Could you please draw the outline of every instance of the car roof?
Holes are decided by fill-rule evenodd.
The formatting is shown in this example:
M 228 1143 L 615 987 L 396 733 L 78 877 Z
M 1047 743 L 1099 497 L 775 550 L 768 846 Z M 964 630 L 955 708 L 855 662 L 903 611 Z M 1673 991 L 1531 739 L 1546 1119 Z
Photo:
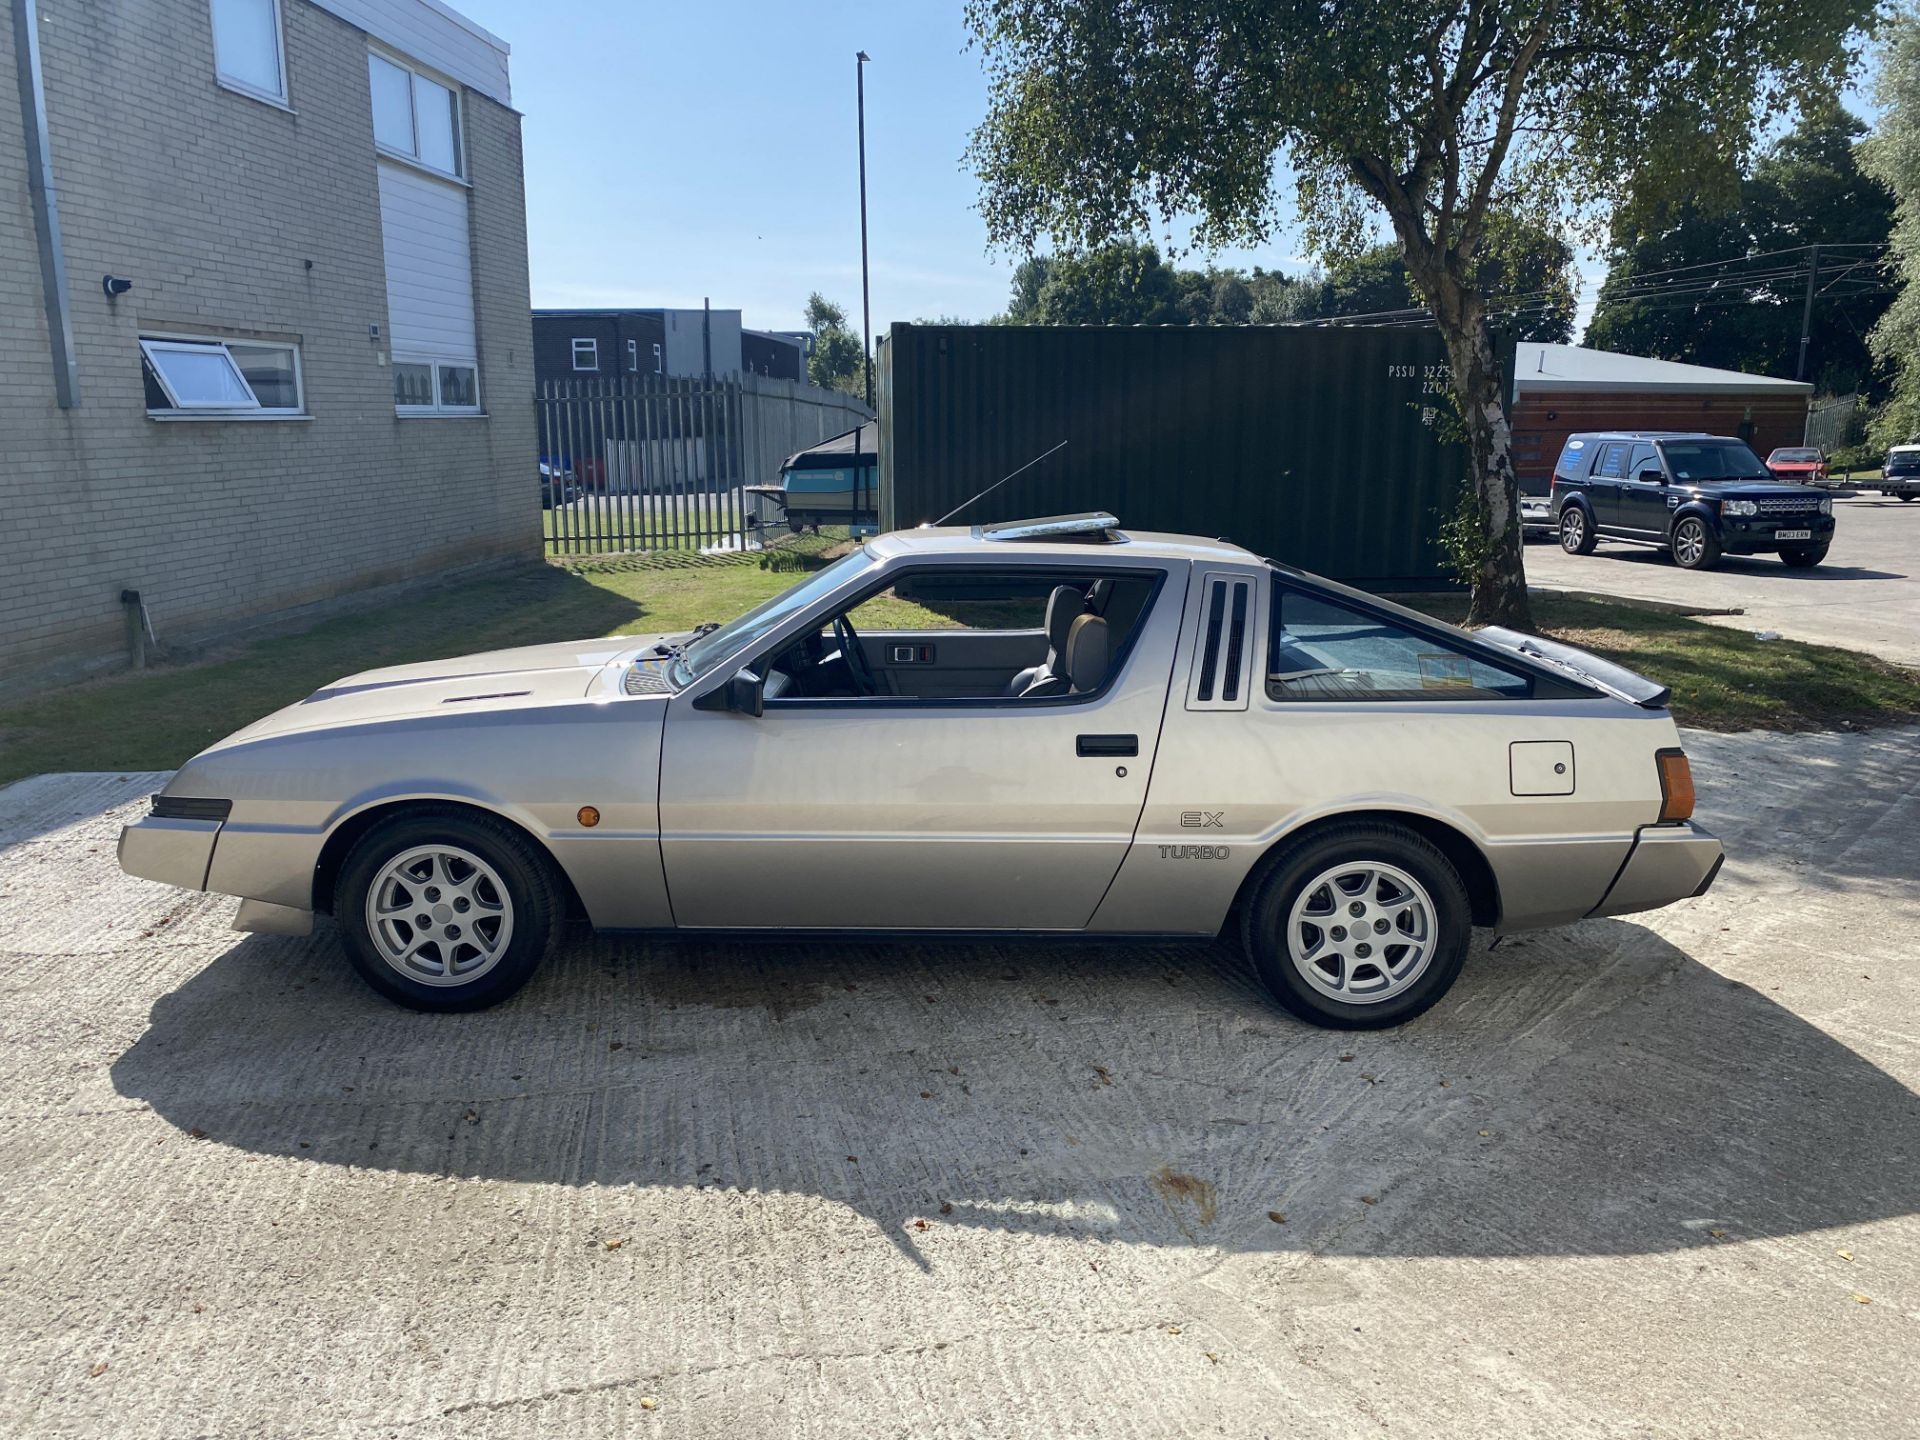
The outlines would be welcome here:
M 1920 451 L 1920 443 L 1909 443 L 1890 446 L 1888 450 L 1888 454 L 1899 452 Z
M 1569 439 L 1594 440 L 1670 440 L 1678 439 L 1699 440 L 1704 439 L 1738 441 L 1738 437 L 1717 435 L 1703 432 L 1662 431 L 1652 430 L 1612 430 L 1593 432 L 1575 432 Z
M 1111 558 L 1181 559 L 1198 563 L 1248 565 L 1262 564 L 1259 555 L 1230 541 L 1168 532 L 1142 531 L 1120 528 L 1104 532 L 1111 538 L 1091 539 L 1076 536 L 997 539 L 982 535 L 972 526 L 924 526 L 883 534 L 868 542 L 868 552 L 880 558 L 936 553 L 969 555 L 1015 561 L 1036 555 L 1090 561 Z

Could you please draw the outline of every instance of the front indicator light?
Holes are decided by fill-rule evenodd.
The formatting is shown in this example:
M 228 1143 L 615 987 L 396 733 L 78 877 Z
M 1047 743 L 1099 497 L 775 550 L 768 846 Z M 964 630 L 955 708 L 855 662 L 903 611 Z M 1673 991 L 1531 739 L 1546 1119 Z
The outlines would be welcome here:
M 1831 515 L 1833 512 L 1833 499 L 1829 496 L 1822 496 L 1819 502 L 1819 510 L 1822 515 Z
M 1656 762 L 1662 794 L 1662 800 L 1658 818 L 1660 823 L 1675 823 L 1689 820 L 1695 807 L 1695 793 L 1689 762 L 1682 749 L 1668 748 L 1656 752 Z

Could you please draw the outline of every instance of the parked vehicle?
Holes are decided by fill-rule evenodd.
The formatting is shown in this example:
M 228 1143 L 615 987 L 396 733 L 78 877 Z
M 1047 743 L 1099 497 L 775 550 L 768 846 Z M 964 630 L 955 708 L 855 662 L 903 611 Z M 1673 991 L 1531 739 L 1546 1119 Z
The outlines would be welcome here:
M 1553 512 L 1563 550 L 1587 556 L 1601 537 L 1663 547 L 1682 568 L 1706 569 L 1723 555 L 1777 553 L 1787 567 L 1816 567 L 1828 554 L 1833 532 L 1832 497 L 1819 489 L 1776 481 L 1744 441 L 1697 432 L 1589 432 L 1568 438 L 1551 480 Z
M 1813 484 L 1825 484 L 1828 478 L 1827 456 L 1817 447 L 1780 447 L 1771 451 L 1765 462 L 1767 472 L 1776 479 Z
M 823 524 L 871 526 L 877 518 L 879 500 L 877 458 L 878 424 L 870 421 L 790 456 L 782 465 L 780 485 L 750 485 L 743 488 L 746 495 L 763 499 L 778 509 L 792 533 Z
M 1542 538 L 1552 536 L 1555 532 L 1554 522 L 1550 496 L 1522 493 L 1518 497 L 1523 538 Z
M 1427 1010 L 1455 981 L 1474 925 L 1508 932 L 1648 909 L 1704 892 L 1721 865 L 1720 842 L 1691 822 L 1693 784 L 1663 687 L 1572 647 L 1494 628 L 1471 634 L 1218 540 L 1122 531 L 1110 514 L 883 535 L 726 624 L 681 634 L 545 645 L 369 672 L 341 680 L 219 742 L 183 766 L 119 840 L 120 866 L 135 876 L 242 897 L 236 928 L 304 935 L 318 910 L 333 914 L 352 965 L 383 995 L 422 1010 L 468 1010 L 503 1000 L 529 980 L 571 912 L 614 931 L 1214 936 L 1231 920 L 1265 986 L 1296 1016 L 1338 1028 L 1391 1026 Z
M 571 471 L 551 464 L 542 460 L 539 464 L 540 493 L 542 509 L 552 509 L 571 502 L 579 497 L 580 491 Z
M 1894 446 L 1890 448 L 1883 464 L 1882 473 L 1881 493 L 1888 496 L 1896 496 L 1903 502 L 1912 501 L 1920 492 L 1920 444 Z

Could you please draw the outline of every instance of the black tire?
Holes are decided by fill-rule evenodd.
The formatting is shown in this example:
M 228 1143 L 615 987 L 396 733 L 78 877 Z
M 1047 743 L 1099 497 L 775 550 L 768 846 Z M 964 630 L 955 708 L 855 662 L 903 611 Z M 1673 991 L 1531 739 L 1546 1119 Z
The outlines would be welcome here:
M 1699 515 L 1685 515 L 1675 522 L 1670 537 L 1670 552 L 1675 563 L 1682 568 L 1693 570 L 1707 570 L 1717 564 L 1722 555 L 1722 546 L 1716 529 Z
M 1909 502 L 1916 498 L 1915 493 L 1901 493 L 1898 498 L 1903 503 Z
M 434 1012 L 471 1011 L 498 1004 L 522 988 L 556 945 L 564 910 L 550 858 L 515 828 L 493 817 L 441 806 L 421 806 L 376 824 L 349 852 L 334 891 L 334 916 L 355 971 L 377 992 L 410 1009 Z M 451 846 L 483 860 L 498 879 L 512 927 L 503 953 L 471 981 L 434 984 L 411 978 L 387 961 L 368 923 L 367 895 L 384 865 L 411 849 L 437 845 Z
M 1780 552 L 1780 559 L 1786 567 L 1796 569 L 1810 569 L 1819 565 L 1828 555 L 1828 546 L 1817 547 L 1801 548 L 1797 547 L 1785 549 Z
M 1471 936 L 1471 908 L 1465 887 L 1451 862 L 1425 838 L 1391 823 L 1359 821 L 1332 826 L 1271 856 L 1242 915 L 1242 939 L 1248 955 L 1264 984 L 1281 1006 L 1306 1022 L 1333 1029 L 1378 1029 L 1402 1024 L 1432 1007 L 1455 982 L 1464 963 Z M 1391 865 L 1414 879 L 1426 893 L 1435 913 L 1433 950 L 1423 969 L 1399 992 L 1375 1001 L 1349 1002 L 1333 998 L 1311 984 L 1290 955 L 1286 936 L 1291 912 L 1328 870 L 1347 864 Z M 1369 968 L 1363 961 L 1354 967 L 1355 975 Z
M 1570 503 L 1563 508 L 1558 523 L 1559 543 L 1566 553 L 1585 556 L 1594 552 L 1598 537 L 1592 518 L 1580 504 Z

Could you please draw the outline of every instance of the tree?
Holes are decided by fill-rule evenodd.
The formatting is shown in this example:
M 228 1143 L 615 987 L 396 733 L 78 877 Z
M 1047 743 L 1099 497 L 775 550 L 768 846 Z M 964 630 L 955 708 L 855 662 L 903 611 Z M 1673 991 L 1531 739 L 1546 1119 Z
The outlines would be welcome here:
M 864 355 L 860 338 L 850 332 L 843 307 L 827 299 L 817 291 L 810 294 L 804 314 L 806 328 L 813 334 L 813 341 L 808 358 L 808 380 L 813 385 L 861 396 L 865 393 Z
M 1008 321 L 1019 324 L 1189 324 L 1189 312 L 1183 308 L 1175 272 L 1163 262 L 1156 248 L 1150 244 L 1119 243 L 1102 246 L 1084 254 L 1029 259 L 1016 272 Z
M 1276 225 L 1276 160 L 1287 162 L 1308 245 L 1326 260 L 1360 252 L 1373 217 L 1383 213 L 1445 345 L 1472 466 L 1454 533 L 1476 541 L 1453 552 L 1472 583 L 1471 621 L 1529 624 L 1515 486 L 1483 261 L 1503 220 L 1550 230 L 1601 217 L 1624 178 L 1644 193 L 1681 189 L 1700 165 L 1745 157 L 1758 116 L 1840 84 L 1849 56 L 1847 36 L 1870 19 L 1873 0 L 1468 0 L 1339 5 L 1292 0 L 1134 0 L 1124 7 L 1073 0 L 968 0 L 967 16 L 989 70 L 990 107 L 969 148 L 991 238 L 1028 248 L 1041 232 L 1071 252 L 1197 215 L 1199 245 L 1264 242 Z
M 1886 27 L 1875 95 L 1882 112 L 1875 134 L 1860 148 L 1863 167 L 1890 190 L 1896 202 L 1891 251 L 1902 288 L 1870 333 L 1872 352 L 1892 369 L 1891 396 L 1875 418 L 1870 437 L 1878 444 L 1906 443 L 1920 436 L 1920 15 L 1910 8 L 1899 11 Z
M 1879 256 L 1893 225 L 1893 200 L 1884 184 L 1860 170 L 1854 150 L 1865 125 L 1833 101 L 1806 103 L 1799 125 L 1756 162 L 1749 174 L 1709 188 L 1705 198 L 1624 210 L 1615 223 L 1610 271 L 1587 334 L 1589 342 L 1603 349 L 1792 378 L 1797 374 L 1805 289 L 1813 242 L 1827 247 L 1819 257 L 1806 377 L 1828 394 L 1880 388 L 1865 336 L 1888 305 Z

